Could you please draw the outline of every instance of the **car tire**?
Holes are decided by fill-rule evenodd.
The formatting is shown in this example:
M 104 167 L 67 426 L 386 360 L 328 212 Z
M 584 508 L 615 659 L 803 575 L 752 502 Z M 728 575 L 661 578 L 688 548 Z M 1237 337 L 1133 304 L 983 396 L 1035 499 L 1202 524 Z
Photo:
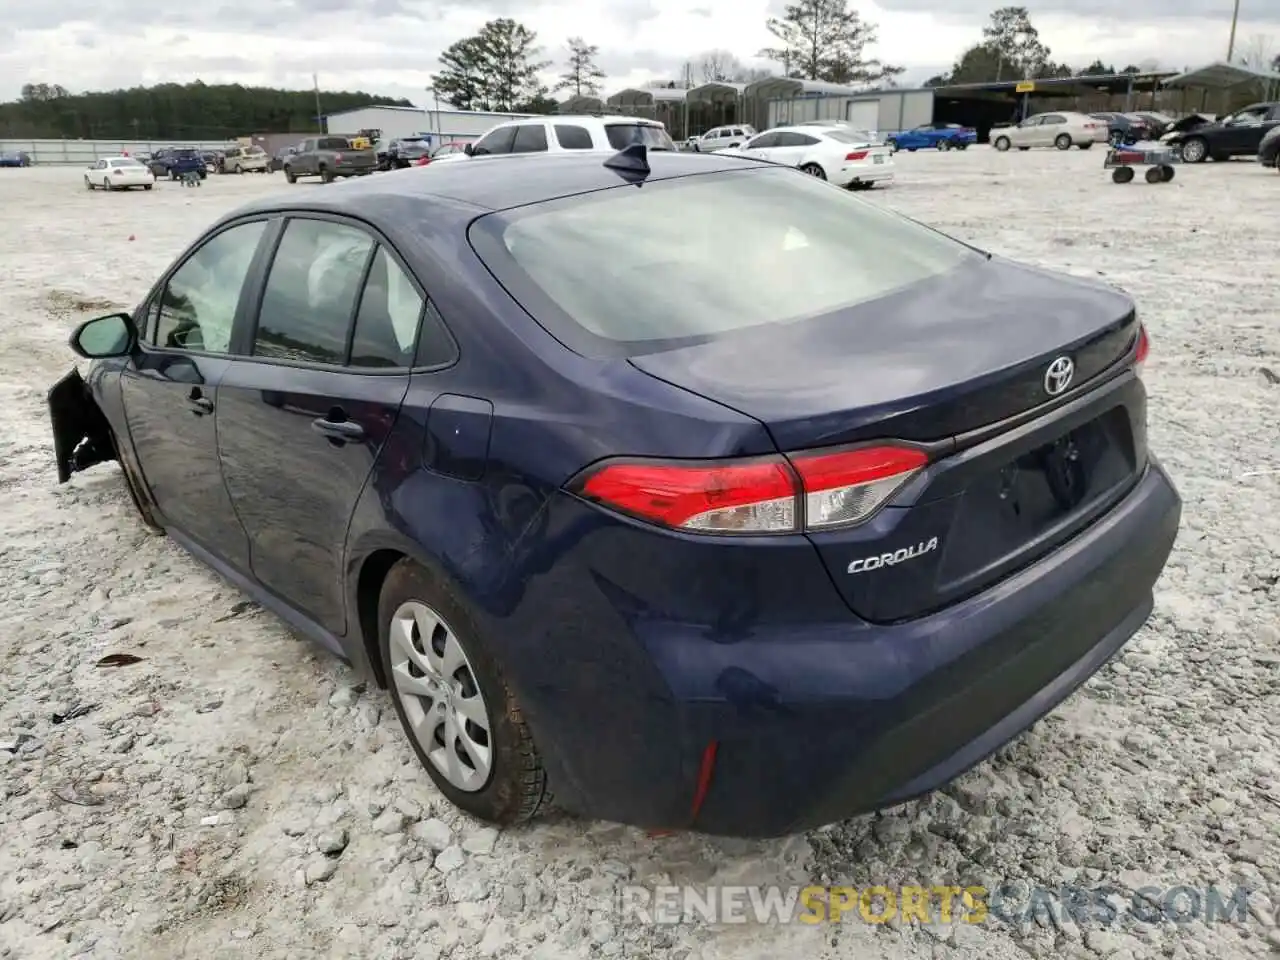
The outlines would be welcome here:
M 144 493 L 144 487 L 139 480 L 129 462 L 122 453 L 120 443 L 113 431 L 110 437 L 124 478 L 127 491 L 145 527 L 154 535 L 164 535 L 166 531 L 159 521 L 149 500 Z
M 1054 144 L 1057 149 L 1062 151 L 1069 150 L 1072 145 L 1072 140 L 1070 136 L 1064 133 L 1057 136 L 1054 141 Z
M 1208 158 L 1208 143 L 1203 137 L 1189 137 L 1181 146 L 1182 161 L 1189 163 L 1202 163 Z
M 1086 150 L 1090 149 L 1093 145 L 1093 141 L 1087 141 L 1075 145 L 1081 150 Z
M 1135 175 L 1134 168 L 1127 166 L 1122 166 L 1113 168 L 1112 179 L 1114 183 L 1121 184 L 1129 183 L 1134 179 Z
M 393 566 L 382 587 L 378 608 L 379 652 L 392 703 L 413 749 L 437 788 L 459 809 L 483 821 L 504 826 L 531 820 L 550 799 L 545 771 L 519 705 L 486 644 L 468 605 L 453 587 L 407 558 Z M 426 747 L 417 732 L 430 716 L 441 720 L 430 725 Z M 447 677 L 438 672 L 446 655 L 457 665 Z M 465 743 L 487 747 L 487 755 L 469 753 Z M 420 633 L 423 625 L 432 631 L 425 637 Z M 455 705 L 468 703 L 465 713 Z
M 998 136 L 992 144 L 997 151 L 1004 152 L 1010 150 L 1011 142 L 1008 137 L 1002 136 Z
M 968 143 L 961 143 L 956 145 L 956 149 L 963 151 L 967 149 Z
M 93 183 L 87 176 L 84 179 L 85 188 L 92 192 L 95 189 Z
M 949 151 L 952 146 L 950 140 L 943 139 L 938 142 L 937 147 L 938 151 Z
M 171 168 L 168 171 L 168 177 L 170 181 L 177 181 L 177 176 L 176 171 Z
M 813 177 L 823 180 L 827 179 L 824 169 L 819 164 L 813 163 L 803 165 L 799 168 L 801 172 Z
M 286 166 L 283 170 L 288 184 L 292 184 L 296 183 L 297 178 L 290 168 Z
M 149 184 L 147 184 L 142 186 L 145 191 L 149 191 L 153 189 L 153 185 Z
M 322 183 L 329 184 L 333 182 L 335 178 L 332 172 L 327 167 L 322 165 L 319 172 Z

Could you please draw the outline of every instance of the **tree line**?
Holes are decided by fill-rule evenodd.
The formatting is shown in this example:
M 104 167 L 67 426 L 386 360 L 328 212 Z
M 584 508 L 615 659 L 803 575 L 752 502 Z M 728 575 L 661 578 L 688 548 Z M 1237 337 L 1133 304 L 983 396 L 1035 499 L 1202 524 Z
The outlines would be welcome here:
M 60 138 L 163 140 L 221 140 L 258 132 L 305 133 L 319 130 L 316 92 L 240 86 L 236 84 L 208 85 L 198 81 L 187 84 L 165 84 L 114 91 L 73 94 L 59 84 L 29 83 L 23 86 L 19 100 L 0 104 L 0 138 Z M 318 96 L 320 112 L 329 113 L 371 105 L 412 106 L 407 100 L 356 92 L 321 91 Z

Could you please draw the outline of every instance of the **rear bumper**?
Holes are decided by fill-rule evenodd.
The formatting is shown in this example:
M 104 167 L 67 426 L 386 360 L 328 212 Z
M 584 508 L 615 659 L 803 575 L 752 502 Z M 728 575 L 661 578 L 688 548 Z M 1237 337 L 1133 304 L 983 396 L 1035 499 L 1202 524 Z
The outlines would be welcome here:
M 895 165 L 889 161 L 880 165 L 860 165 L 847 167 L 840 171 L 839 178 L 833 181 L 839 185 L 847 185 L 853 183 L 873 183 L 892 180 L 895 174 Z
M 1165 472 L 1153 460 L 1142 480 L 1114 509 L 1056 551 L 982 593 L 925 619 L 878 627 L 821 608 L 801 623 L 683 624 L 599 579 L 571 603 L 578 621 L 565 629 L 558 658 L 512 653 L 512 676 L 561 801 L 583 815 L 653 827 L 685 827 L 712 834 L 767 836 L 788 834 L 901 802 L 941 786 L 988 756 L 1048 712 L 1097 670 L 1141 627 L 1152 609 L 1152 589 L 1170 554 L 1180 522 L 1181 500 Z M 710 785 L 696 819 L 692 814 L 702 758 L 713 741 L 717 746 Z M 595 669 L 583 673 L 570 667 L 588 645 Z M 768 589 L 762 584 L 742 584 L 748 592 Z

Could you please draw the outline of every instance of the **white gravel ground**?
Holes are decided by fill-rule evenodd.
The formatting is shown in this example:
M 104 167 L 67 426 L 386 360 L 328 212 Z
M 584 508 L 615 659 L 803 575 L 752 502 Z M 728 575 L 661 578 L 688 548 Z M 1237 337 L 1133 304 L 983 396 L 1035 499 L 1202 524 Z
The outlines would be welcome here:
M 1101 168 L 1102 150 L 997 154 L 982 147 L 960 153 L 899 155 L 898 183 L 869 197 L 1006 255 L 1109 279 L 1134 294 L 1151 332 L 1151 441 L 1185 496 L 1184 526 L 1149 624 L 1114 662 L 1036 729 L 940 795 L 785 842 L 728 842 L 687 835 L 653 839 L 634 829 L 562 818 L 496 834 L 454 813 L 418 768 L 383 694 L 352 689 L 349 670 L 300 641 L 168 541 L 143 534 L 114 465 L 57 486 L 43 392 L 73 361 L 64 339 L 77 319 L 133 304 L 172 257 L 217 215 L 253 195 L 288 188 L 279 176 L 213 177 L 198 191 L 163 183 L 150 193 L 86 193 L 78 169 L 0 170 L 1 399 L 7 425 L 0 446 L 0 958 L 274 958 L 671 957 L 680 960 L 799 957 L 1007 958 L 1020 956 L 1214 958 L 1274 954 L 1280 882 L 1280 256 L 1275 230 L 1280 178 L 1248 162 L 1181 168 L 1171 185 L 1112 185 Z M 1253 887 L 1248 922 L 1103 926 L 1047 917 L 1018 924 L 761 925 L 656 927 L 621 918 L 611 906 L 617 883 L 1002 884 L 1047 887 Z M 105 653 L 135 653 L 143 662 L 110 671 L 92 666 Z M 94 711 L 58 724 L 54 716 L 91 703 Z

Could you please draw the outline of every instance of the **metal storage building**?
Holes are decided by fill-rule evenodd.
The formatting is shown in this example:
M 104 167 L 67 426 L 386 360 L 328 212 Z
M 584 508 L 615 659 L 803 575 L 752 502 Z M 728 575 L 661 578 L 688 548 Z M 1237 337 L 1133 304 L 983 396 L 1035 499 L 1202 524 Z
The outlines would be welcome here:
M 766 106 L 765 123 L 756 125 L 763 128 L 814 120 L 841 120 L 859 128 L 887 133 L 908 129 L 933 120 L 934 96 L 932 89 L 859 90 L 823 82 L 772 77 L 757 81 L 745 87 L 744 96 Z
M 501 113 L 398 106 L 371 106 L 326 115 L 326 126 L 329 133 L 340 135 L 352 135 L 363 129 L 381 129 L 385 138 L 405 137 L 414 134 L 429 134 L 435 142 L 455 140 L 464 141 L 475 140 L 497 124 L 513 118 L 531 116 L 527 114 Z

